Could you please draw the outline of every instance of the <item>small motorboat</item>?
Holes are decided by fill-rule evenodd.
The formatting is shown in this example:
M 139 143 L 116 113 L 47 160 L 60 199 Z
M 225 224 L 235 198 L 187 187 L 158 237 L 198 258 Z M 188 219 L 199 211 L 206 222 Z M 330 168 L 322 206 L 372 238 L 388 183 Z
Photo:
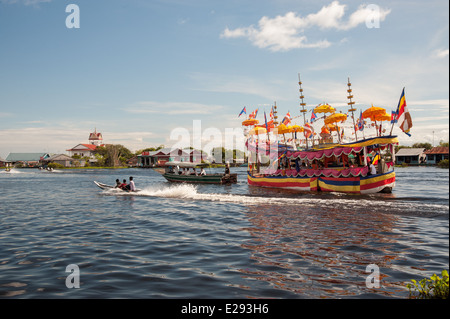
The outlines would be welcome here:
M 116 190 L 122 192 L 129 192 L 129 191 L 121 189 L 122 188 L 117 188 L 114 186 L 108 185 L 100 182 L 94 181 L 94 182 L 100 189 L 107 190 Z M 135 189 L 137 190 L 133 192 L 138 192 L 142 190 L 140 189 Z

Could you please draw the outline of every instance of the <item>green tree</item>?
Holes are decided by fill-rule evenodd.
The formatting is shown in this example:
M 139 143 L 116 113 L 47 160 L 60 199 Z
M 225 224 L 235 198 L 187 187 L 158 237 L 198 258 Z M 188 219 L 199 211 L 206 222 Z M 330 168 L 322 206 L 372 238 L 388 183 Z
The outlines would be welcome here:
M 412 145 L 412 148 L 425 148 L 426 150 L 430 150 L 432 147 L 433 146 L 429 143 L 416 143 Z

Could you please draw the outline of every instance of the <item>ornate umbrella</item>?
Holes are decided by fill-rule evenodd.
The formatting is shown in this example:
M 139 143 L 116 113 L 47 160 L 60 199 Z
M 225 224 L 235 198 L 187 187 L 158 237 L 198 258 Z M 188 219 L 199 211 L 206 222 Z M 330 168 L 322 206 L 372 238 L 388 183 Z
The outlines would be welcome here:
M 328 104 L 321 104 L 314 108 L 314 113 L 334 113 L 335 111 L 335 109 Z
M 251 126 L 255 125 L 259 123 L 259 121 L 255 119 L 247 119 L 249 120 L 244 120 L 242 123 L 243 126 Z
M 338 133 L 338 139 L 340 143 L 340 136 L 339 129 L 337 125 L 337 123 L 346 121 L 347 119 L 347 115 L 342 113 L 334 113 L 325 118 L 324 123 L 327 125 L 335 123 L 335 126 Z

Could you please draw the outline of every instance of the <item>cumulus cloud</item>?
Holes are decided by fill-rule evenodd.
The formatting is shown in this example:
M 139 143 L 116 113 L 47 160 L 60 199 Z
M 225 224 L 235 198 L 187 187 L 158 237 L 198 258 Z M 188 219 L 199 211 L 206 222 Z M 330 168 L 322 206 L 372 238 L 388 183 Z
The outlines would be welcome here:
M 304 33 L 306 29 L 316 27 L 322 30 L 330 29 L 343 30 L 348 30 L 356 27 L 361 24 L 365 23 L 367 27 L 377 27 L 377 23 L 384 20 L 391 10 L 387 9 L 382 9 L 375 5 L 362 5 L 354 12 L 350 16 L 347 21 L 343 20 L 347 6 L 338 2 L 340 1 L 334 1 L 327 6 L 322 7 L 317 13 L 312 13 L 303 18 L 294 12 L 289 12 L 282 16 L 278 16 L 271 18 L 264 16 L 260 19 L 257 26 L 252 25 L 245 27 L 233 29 L 225 28 L 221 35 L 221 38 L 247 38 L 256 46 L 260 48 L 267 48 L 272 51 L 286 51 L 297 48 L 326 48 L 332 44 L 326 39 L 310 43 Z

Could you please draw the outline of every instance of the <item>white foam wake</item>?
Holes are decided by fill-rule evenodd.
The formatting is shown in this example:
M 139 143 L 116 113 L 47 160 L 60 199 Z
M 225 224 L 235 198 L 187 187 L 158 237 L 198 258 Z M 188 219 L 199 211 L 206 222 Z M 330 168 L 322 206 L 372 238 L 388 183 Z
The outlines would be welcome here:
M 250 205 L 300 205 L 304 207 L 315 207 L 354 208 L 358 209 L 370 207 L 377 210 L 379 209 L 384 211 L 395 210 L 416 210 L 415 203 L 400 201 L 385 201 L 381 199 L 345 198 L 338 196 L 334 198 L 312 198 L 309 196 L 305 196 L 297 198 L 287 197 L 275 197 L 213 193 L 199 193 L 196 186 L 191 184 L 175 184 L 177 185 L 164 186 L 160 185 L 147 187 L 136 193 L 131 193 L 115 190 L 111 190 L 103 191 L 107 194 L 125 196 L 134 196 L 155 197 L 181 199 L 199 201 L 206 201 L 232 203 Z M 434 204 L 423 204 L 422 202 L 421 207 L 427 211 L 444 212 L 448 213 L 449 207 L 444 205 Z

